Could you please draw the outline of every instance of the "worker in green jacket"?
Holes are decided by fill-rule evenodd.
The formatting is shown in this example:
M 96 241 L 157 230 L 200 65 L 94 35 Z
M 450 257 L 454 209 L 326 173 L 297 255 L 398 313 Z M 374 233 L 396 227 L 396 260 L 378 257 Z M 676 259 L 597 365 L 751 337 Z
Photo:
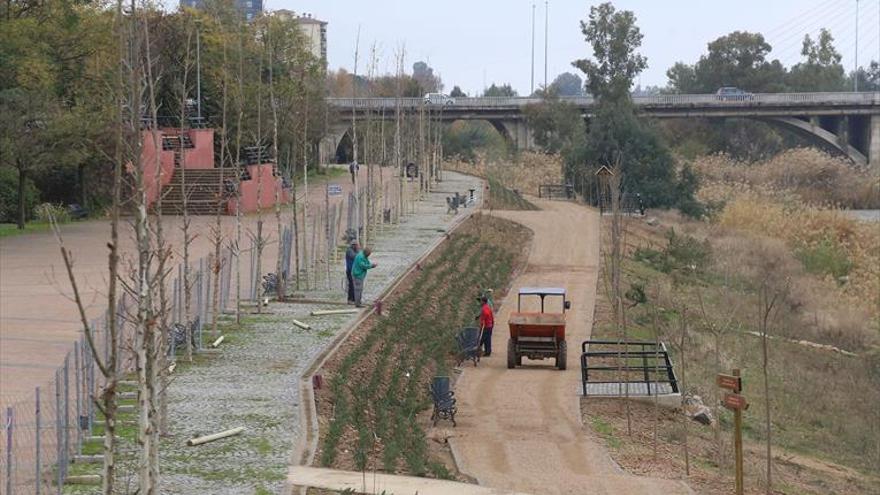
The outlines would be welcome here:
M 363 307 L 362 300 L 365 279 L 368 270 L 376 267 L 377 263 L 372 263 L 369 259 L 371 252 L 370 248 L 366 247 L 358 253 L 355 258 L 352 267 L 352 278 L 354 289 L 355 303 L 356 307 Z

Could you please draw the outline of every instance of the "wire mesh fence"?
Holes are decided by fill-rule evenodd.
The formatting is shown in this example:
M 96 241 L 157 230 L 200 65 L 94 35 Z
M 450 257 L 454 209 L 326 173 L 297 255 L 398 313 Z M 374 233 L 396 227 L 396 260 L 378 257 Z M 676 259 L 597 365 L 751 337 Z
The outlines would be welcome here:
M 218 261 L 212 253 L 191 263 L 189 269 L 182 264 L 168 272 L 174 275 L 166 281 L 168 298 L 165 315 L 169 360 L 174 361 L 189 337 L 196 354 L 205 348 L 205 328 L 242 301 L 259 302 L 262 298 L 274 295 L 276 287 L 269 282 L 273 277 L 288 288 L 327 289 L 342 287 L 345 274 L 332 268 L 341 260 L 340 248 L 356 237 L 364 240 L 389 224 L 399 222 L 407 209 L 399 191 L 407 191 L 396 181 L 386 181 L 381 187 L 363 187 L 332 203 L 325 197 L 324 204 L 315 204 L 299 210 L 300 217 L 295 223 L 291 217 L 283 223 L 280 238 L 274 240 L 263 232 L 262 238 L 251 238 L 248 247 L 237 251 L 233 245 L 223 247 Z M 115 375 L 122 377 L 135 371 L 137 336 L 134 318 L 137 308 L 136 299 L 124 291 L 114 311 L 90 321 L 91 344 L 84 334 L 75 342 L 54 374 L 54 379 L 36 388 L 26 396 L 0 396 L 0 423 L 3 427 L 0 445 L 0 493 L 11 495 L 60 493 L 72 465 L 87 443 L 102 441 L 94 434 L 101 418 L 96 404 L 106 384 L 95 357 L 107 363 L 114 347 L 118 350 Z M 277 244 L 277 258 L 273 260 L 268 256 L 272 243 Z M 110 323 L 110 318 L 116 319 L 115 345 Z

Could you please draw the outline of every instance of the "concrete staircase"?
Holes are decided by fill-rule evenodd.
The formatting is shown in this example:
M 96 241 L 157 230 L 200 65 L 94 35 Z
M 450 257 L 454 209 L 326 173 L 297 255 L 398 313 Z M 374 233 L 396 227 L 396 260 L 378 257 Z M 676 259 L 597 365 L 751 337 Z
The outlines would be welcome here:
M 232 178 L 234 172 L 230 170 L 222 170 L 218 168 L 210 169 L 185 169 L 185 176 L 186 188 L 183 187 L 184 173 L 180 168 L 175 168 L 174 176 L 169 184 L 162 190 L 162 204 L 163 214 L 180 215 L 184 210 L 184 197 L 186 197 L 186 206 L 188 214 L 195 215 L 212 215 L 216 214 L 218 206 L 223 200 L 224 194 L 224 187 L 220 184 L 221 172 L 224 178 Z M 226 214 L 225 207 L 220 214 Z

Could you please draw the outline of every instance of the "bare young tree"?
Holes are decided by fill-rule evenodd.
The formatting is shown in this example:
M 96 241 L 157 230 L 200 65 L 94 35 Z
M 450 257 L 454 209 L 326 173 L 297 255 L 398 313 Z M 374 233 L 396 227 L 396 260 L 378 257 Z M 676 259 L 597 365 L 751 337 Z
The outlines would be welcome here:
M 222 253 L 223 241 L 222 217 L 227 208 L 225 197 L 225 181 L 224 172 L 230 159 L 228 125 L 229 76 L 227 34 L 224 29 L 221 33 L 222 44 L 221 99 L 220 158 L 215 210 L 214 223 L 210 230 L 213 252 L 210 258 L 210 265 L 212 276 L 211 303 L 212 307 L 211 336 L 216 339 L 219 333 L 219 323 L 222 269 L 224 260 Z
M 234 162 L 236 211 L 235 220 L 235 238 L 232 244 L 235 261 L 235 316 L 237 325 L 241 325 L 241 247 L 243 240 L 241 193 L 242 174 L 241 161 L 242 133 L 242 124 L 244 116 L 244 41 L 243 24 L 239 17 L 236 26 L 238 33 L 238 64 L 236 92 L 237 110 L 236 137 Z
M 192 32 L 187 28 L 187 37 L 184 49 L 184 60 L 180 84 L 178 89 L 180 101 L 179 124 L 179 132 L 175 151 L 179 168 L 174 172 L 180 175 L 182 210 L 182 223 L 181 227 L 183 235 L 182 252 L 183 278 L 181 287 L 184 303 L 185 349 L 185 356 L 187 361 L 192 362 L 193 351 L 192 342 L 192 327 L 190 319 L 191 311 L 193 282 L 190 265 L 190 249 L 193 239 L 190 229 L 191 220 L 188 210 L 189 191 L 187 187 L 186 154 L 183 147 L 187 119 L 186 110 L 188 105 L 189 83 L 188 78 L 190 69 Z
M 761 280 L 757 295 L 758 325 L 761 336 L 762 358 L 762 372 L 765 403 L 765 412 L 766 464 L 766 478 L 765 491 L 768 495 L 772 494 L 772 439 L 771 416 L 771 397 L 769 377 L 769 350 L 770 328 L 773 320 L 779 311 L 779 305 L 784 298 L 789 289 L 789 281 L 776 280 L 778 275 L 769 269 L 766 276 Z
M 611 289 L 611 299 L 614 317 L 614 321 L 620 341 L 627 350 L 628 338 L 625 320 L 625 310 L 621 276 L 623 256 L 623 222 L 621 210 L 621 202 L 623 178 L 622 159 L 619 155 L 612 167 L 612 173 L 607 180 L 611 195 Z M 625 408 L 627 423 L 627 434 L 632 435 L 632 421 L 629 397 L 629 358 L 619 353 L 618 358 L 618 366 L 623 368 L 617 372 L 622 378 L 624 388 Z
M 151 495 L 160 493 L 159 462 L 159 434 L 161 427 L 160 397 L 161 391 L 160 376 L 163 372 L 163 323 L 165 319 L 165 265 L 168 255 L 162 228 L 161 207 L 161 197 L 157 199 L 158 209 L 155 231 L 151 232 L 147 206 L 146 183 L 142 167 L 134 167 L 135 185 L 135 221 L 138 262 L 137 274 L 134 281 L 138 304 L 136 324 L 137 344 L 136 368 L 138 373 L 139 397 L 139 430 L 138 441 L 142 448 L 139 466 L 139 493 Z M 149 23 L 146 18 L 141 21 L 143 33 L 143 78 L 146 86 L 158 178 L 161 172 L 159 161 L 161 140 L 158 130 L 158 111 L 155 96 L 156 92 Z M 161 182 L 155 179 L 157 188 Z M 152 266 L 155 259 L 158 267 Z
M 398 178 L 398 182 L 397 215 L 397 221 L 399 224 L 404 207 L 403 201 L 404 193 L 405 171 L 402 157 L 401 114 L 401 102 L 402 92 L 401 88 L 403 73 L 403 66 L 405 58 L 405 45 L 401 45 L 396 55 L 396 84 L 395 91 L 396 95 L 395 110 L 395 133 L 394 137 L 395 157 L 395 161 Z
M 279 139 L 278 126 L 278 102 L 275 90 L 274 77 L 274 68 L 277 54 L 271 36 L 272 27 L 271 20 L 267 26 L 265 40 L 267 47 L 267 55 L 269 63 L 268 79 L 270 106 L 272 113 L 273 135 L 273 157 L 275 170 L 274 177 L 278 170 L 278 162 L 279 152 L 278 143 Z M 286 275 L 282 271 L 284 246 L 282 228 L 283 230 L 282 214 L 281 189 L 275 185 L 274 190 L 275 215 L 278 241 L 278 253 L 276 263 L 276 296 L 278 300 L 284 300 L 286 289 Z
M 713 336 L 713 347 L 715 371 L 716 375 L 722 372 L 721 357 L 721 342 L 723 338 L 736 322 L 736 317 L 740 309 L 738 304 L 732 304 L 718 316 L 706 310 L 702 289 L 696 289 L 696 293 L 701 317 L 704 326 Z M 723 465 L 723 452 L 720 421 L 716 421 L 714 427 L 714 438 L 716 450 L 716 462 L 719 467 Z M 720 418 L 721 400 L 721 392 L 719 387 L 714 387 L 714 409 L 715 419 Z M 723 296 L 723 289 L 718 289 L 716 296 L 720 301 Z

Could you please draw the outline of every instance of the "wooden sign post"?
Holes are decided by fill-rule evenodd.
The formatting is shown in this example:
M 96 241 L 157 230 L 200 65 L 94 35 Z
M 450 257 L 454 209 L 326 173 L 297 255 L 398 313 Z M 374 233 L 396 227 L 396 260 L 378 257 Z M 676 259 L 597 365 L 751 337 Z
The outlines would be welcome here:
M 749 405 L 745 397 L 739 394 L 742 390 L 742 382 L 739 369 L 734 369 L 731 375 L 721 374 L 717 375 L 717 384 L 720 388 L 731 391 L 726 393 L 722 401 L 722 405 L 726 408 L 734 411 L 735 441 L 735 493 L 738 495 L 743 495 L 744 491 L 743 457 L 742 438 L 742 411 L 748 409 Z

